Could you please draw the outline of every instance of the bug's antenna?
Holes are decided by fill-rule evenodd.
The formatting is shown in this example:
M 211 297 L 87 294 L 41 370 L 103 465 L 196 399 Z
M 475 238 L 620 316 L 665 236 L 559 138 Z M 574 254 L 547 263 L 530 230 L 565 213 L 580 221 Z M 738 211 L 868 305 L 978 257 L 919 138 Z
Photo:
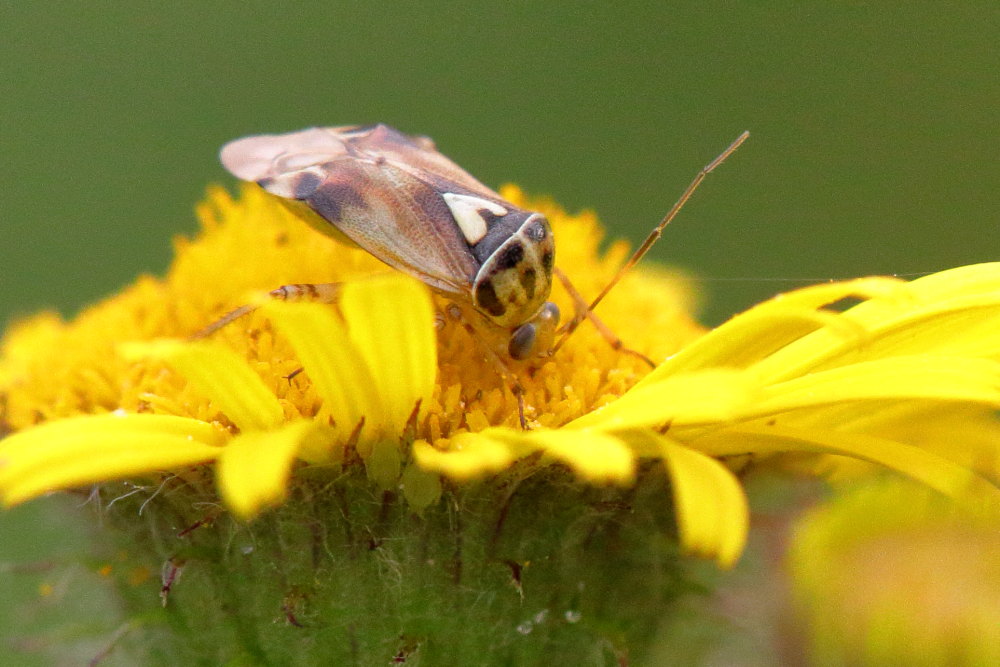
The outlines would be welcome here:
M 588 310 L 593 311 L 625 274 L 643 258 L 660 237 L 664 229 L 676 216 L 705 178 L 743 144 L 749 136 L 749 131 L 744 131 L 719 155 L 702 169 L 698 173 L 684 191 L 680 197 L 632 255 L 619 270 L 612 279 L 589 305 Z M 577 317 L 570 321 L 565 332 L 552 350 L 553 354 L 564 344 L 566 340 L 585 318 Z

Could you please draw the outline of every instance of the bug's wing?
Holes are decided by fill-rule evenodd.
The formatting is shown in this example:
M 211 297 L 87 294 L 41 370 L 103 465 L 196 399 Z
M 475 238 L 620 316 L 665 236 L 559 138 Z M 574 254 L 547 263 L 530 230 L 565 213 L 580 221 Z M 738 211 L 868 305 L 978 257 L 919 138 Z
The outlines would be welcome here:
M 278 178 L 309 167 L 322 165 L 339 158 L 349 158 L 391 161 L 398 167 L 432 181 L 443 191 L 449 191 L 456 183 L 481 197 L 505 203 L 498 195 L 448 158 L 437 151 L 432 140 L 427 137 L 407 135 L 384 124 L 375 125 L 314 128 L 284 134 L 250 136 L 230 142 L 223 147 L 219 159 L 232 174 L 244 180 L 257 182 L 266 178 Z
M 220 157 L 224 166 L 237 177 L 256 182 L 273 194 L 305 203 L 335 229 L 384 262 L 418 278 L 442 292 L 467 295 L 479 265 L 456 224 L 450 210 L 432 181 L 414 172 L 413 160 L 423 154 L 438 155 L 429 140 L 409 137 L 385 126 L 370 128 L 316 128 L 283 135 L 259 135 L 233 141 L 223 147 Z M 466 177 L 461 184 L 482 185 L 444 157 L 440 158 Z M 370 135 L 377 133 L 384 137 L 373 145 Z M 440 170 L 442 161 L 427 157 Z
M 351 146 L 364 153 L 382 156 L 432 184 L 444 193 L 454 191 L 456 185 L 465 188 L 471 194 L 509 206 L 498 194 L 480 182 L 457 164 L 438 151 L 430 138 L 421 136 L 410 136 L 384 124 L 352 128 L 346 133 L 344 128 L 335 128 L 347 136 Z

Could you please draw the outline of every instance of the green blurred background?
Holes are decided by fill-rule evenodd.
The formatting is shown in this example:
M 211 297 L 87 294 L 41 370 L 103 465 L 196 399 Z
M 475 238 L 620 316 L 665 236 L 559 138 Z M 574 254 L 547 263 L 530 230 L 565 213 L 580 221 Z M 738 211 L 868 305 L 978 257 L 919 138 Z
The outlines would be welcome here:
M 433 137 L 443 151 L 489 185 L 513 180 L 532 192 L 551 194 L 570 209 L 594 208 L 614 235 L 640 240 L 699 169 L 745 128 L 752 140 L 706 184 L 652 253 L 657 260 L 685 267 L 703 279 L 709 323 L 802 281 L 869 274 L 914 274 L 997 258 L 1000 180 L 997 110 L 1000 105 L 1000 12 L 997 3 L 851 3 L 338 2 L 122 3 L 5 2 L 0 5 L 0 249 L 0 322 L 52 305 L 67 313 L 114 291 L 142 272 L 162 273 L 170 260 L 172 236 L 196 230 L 193 208 L 209 182 L 231 183 L 215 159 L 222 142 L 249 133 L 287 131 L 313 125 L 383 122 Z M 0 564 L 40 558 L 31 547 L 54 539 L 52 518 L 27 507 L 0 520 Z M 22 594 L 36 594 L 23 577 L 17 579 Z M 91 619 L 115 627 L 114 613 Z

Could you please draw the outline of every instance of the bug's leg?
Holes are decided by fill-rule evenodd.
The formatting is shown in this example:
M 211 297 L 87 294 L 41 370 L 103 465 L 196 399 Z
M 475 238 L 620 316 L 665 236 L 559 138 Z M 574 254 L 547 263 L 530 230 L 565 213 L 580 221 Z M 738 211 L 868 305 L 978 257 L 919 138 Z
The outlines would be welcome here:
M 528 430 L 525 412 L 524 394 L 525 390 L 510 367 L 498 353 L 487 343 L 467 320 L 459 307 L 452 304 L 447 307 L 448 315 L 454 320 L 460 323 L 469 335 L 479 344 L 481 348 L 496 366 L 504 383 L 510 390 L 517 400 L 519 423 L 522 430 Z
M 588 306 L 586 301 L 564 273 L 555 266 L 552 271 L 559 279 L 574 302 L 574 316 L 567 324 L 567 330 L 574 330 L 585 319 L 589 319 L 596 329 L 613 349 L 637 358 L 648 364 L 651 368 L 655 368 L 656 364 L 650 358 L 638 351 L 626 347 L 623 342 L 603 321 L 598 318 Z M 565 336 L 559 343 L 565 340 Z M 553 353 L 558 346 L 553 349 Z
M 326 303 L 332 303 L 336 301 L 342 289 L 342 283 L 322 283 L 320 284 L 291 284 L 282 286 L 269 292 L 265 299 L 275 299 L 285 301 L 300 301 Z M 208 336 L 231 323 L 257 310 L 262 304 L 261 300 L 243 305 L 229 312 L 207 326 L 190 336 L 191 340 L 201 339 Z
M 592 312 L 611 290 L 620 280 L 624 274 L 640 261 L 661 236 L 664 229 L 676 216 L 705 178 L 743 144 L 749 136 L 749 132 L 745 131 L 719 155 L 707 165 L 700 170 L 684 191 L 680 197 L 642 243 L 587 308 L 588 313 Z M 571 320 L 561 338 L 552 349 L 553 354 L 559 349 L 582 321 L 582 317 L 580 320 Z

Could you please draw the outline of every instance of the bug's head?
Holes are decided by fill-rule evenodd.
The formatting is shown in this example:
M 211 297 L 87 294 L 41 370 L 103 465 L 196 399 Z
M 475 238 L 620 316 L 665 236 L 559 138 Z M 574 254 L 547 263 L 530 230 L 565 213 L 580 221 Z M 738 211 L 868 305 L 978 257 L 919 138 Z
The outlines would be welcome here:
M 554 254 L 554 240 L 548 221 L 541 213 L 517 210 L 504 217 L 503 226 L 511 229 L 507 232 L 498 225 L 494 226 L 498 231 L 494 238 L 487 237 L 476 247 L 485 257 L 473 282 L 471 294 L 474 307 L 494 324 L 510 330 L 530 321 L 538 315 L 548 300 L 551 289 Z
M 530 320 L 518 326 L 512 331 L 508 344 L 508 354 L 514 359 L 521 360 L 536 356 L 543 356 L 547 354 L 552 346 L 557 328 L 559 324 L 560 312 L 557 306 L 551 302 L 546 302 L 535 316 Z

